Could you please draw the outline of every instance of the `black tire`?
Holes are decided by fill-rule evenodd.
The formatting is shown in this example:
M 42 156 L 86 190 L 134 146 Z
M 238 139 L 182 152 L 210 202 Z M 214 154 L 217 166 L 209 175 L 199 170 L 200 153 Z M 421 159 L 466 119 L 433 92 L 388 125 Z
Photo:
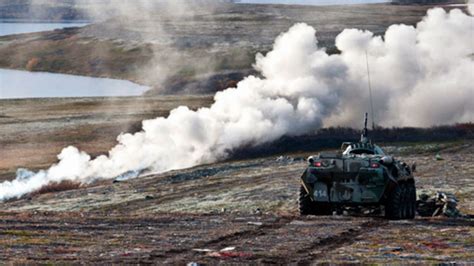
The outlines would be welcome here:
M 312 214 L 313 209 L 312 207 L 313 203 L 303 186 L 300 186 L 299 196 L 298 201 L 299 207 L 299 211 L 300 215 L 308 215 Z
M 407 184 L 408 197 L 408 201 L 407 203 L 409 212 L 406 218 L 409 219 L 414 219 L 416 215 L 416 188 L 414 183 L 411 183 Z
M 330 215 L 332 214 L 332 210 L 330 205 L 328 204 L 313 202 L 303 186 L 300 187 L 300 188 L 298 200 L 299 207 L 299 211 L 300 215 L 304 216 L 305 215 Z
M 390 220 L 409 219 L 414 219 L 416 212 L 416 189 L 413 183 L 406 184 L 398 184 L 392 191 L 389 197 L 385 206 L 385 217 Z
M 387 202 L 385 206 L 385 216 L 387 219 L 394 220 L 402 219 L 402 213 L 403 203 L 404 191 L 401 185 L 397 185 L 391 192 L 387 200 Z

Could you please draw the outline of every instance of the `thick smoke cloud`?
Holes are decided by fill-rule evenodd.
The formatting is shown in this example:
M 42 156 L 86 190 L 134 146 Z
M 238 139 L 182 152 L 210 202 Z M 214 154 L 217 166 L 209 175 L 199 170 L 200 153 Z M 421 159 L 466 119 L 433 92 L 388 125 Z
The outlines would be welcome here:
M 474 112 L 473 87 L 473 18 L 456 9 L 448 13 L 440 8 L 429 10 L 427 16 L 415 27 L 403 25 L 394 25 L 388 28 L 384 37 L 376 36 L 369 32 L 351 29 L 343 31 L 336 39 L 337 46 L 342 52 L 340 58 L 349 68 L 349 77 L 345 82 L 347 86 L 343 91 L 338 112 L 325 119 L 327 125 L 352 125 L 361 112 L 365 111 L 369 103 L 367 96 L 367 87 L 363 80 L 367 78 L 365 53 L 367 52 L 374 91 L 375 117 L 377 124 L 384 126 L 427 126 L 472 121 Z M 348 81 L 354 82 L 351 88 Z
M 133 134 L 123 134 L 118 137 L 118 144 L 107 154 L 93 159 L 87 154 L 74 147 L 67 147 L 58 156 L 59 162 L 47 170 L 34 173 L 19 171 L 16 180 L 0 183 L 0 200 L 17 197 L 36 190 L 49 183 L 67 180 L 86 183 L 99 179 L 110 179 L 128 171 L 148 169 L 154 172 L 160 172 L 213 162 L 225 158 L 233 149 L 246 145 L 255 145 L 273 141 L 285 135 L 298 135 L 307 133 L 321 126 L 358 124 L 363 113 L 368 110 L 366 55 L 370 66 L 374 96 L 377 124 L 388 126 L 429 126 L 434 124 L 472 121 L 474 112 L 473 93 L 473 72 L 474 66 L 472 32 L 473 18 L 457 9 L 448 13 L 441 9 L 432 9 L 416 27 L 401 25 L 390 26 L 384 37 L 374 35 L 370 32 L 352 29 L 343 31 L 337 38 L 336 43 L 342 54 L 329 56 L 323 48 L 318 48 L 315 29 L 305 24 L 297 24 L 277 38 L 272 51 L 265 55 L 257 54 L 255 68 L 262 73 L 263 78 L 248 76 L 235 87 L 215 94 L 215 103 L 210 107 L 192 111 L 185 107 L 180 107 L 172 111 L 169 116 L 143 121 L 143 131 Z

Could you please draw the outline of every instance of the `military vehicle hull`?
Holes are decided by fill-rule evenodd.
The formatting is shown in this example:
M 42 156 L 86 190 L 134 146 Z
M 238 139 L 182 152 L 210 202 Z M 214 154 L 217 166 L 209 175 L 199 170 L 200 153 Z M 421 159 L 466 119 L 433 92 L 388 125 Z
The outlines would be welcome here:
M 410 168 L 402 162 L 396 161 L 387 156 L 375 155 L 326 156 L 321 155 L 310 157 L 308 167 L 301 177 L 300 214 L 330 214 L 344 206 L 385 206 L 386 217 L 392 219 L 409 219 L 414 217 L 416 205 L 416 192 L 412 172 Z
M 384 192 L 388 186 L 388 175 L 383 172 L 387 170 L 382 167 L 374 168 L 369 168 L 372 162 L 368 161 L 361 162 L 353 159 L 325 159 L 323 163 L 327 161 L 327 166 L 321 165 L 321 167 L 309 166 L 302 178 L 303 184 L 306 189 L 312 196 L 313 201 L 321 202 L 361 204 L 372 204 L 380 202 Z
M 333 154 L 320 154 L 316 156 L 311 156 L 307 159 L 309 165 L 301 177 L 301 186 L 299 196 L 299 209 L 301 215 L 313 214 L 318 215 L 326 215 L 338 210 L 345 206 L 365 206 L 369 205 L 383 207 L 386 217 L 390 219 L 413 219 L 416 211 L 416 192 L 414 176 L 415 166 L 409 167 L 406 163 L 396 160 L 392 157 L 385 154 L 381 148 L 370 141 L 367 136 L 367 114 L 366 114 L 364 130 L 360 142 L 355 143 L 347 142 L 342 144 L 341 153 Z

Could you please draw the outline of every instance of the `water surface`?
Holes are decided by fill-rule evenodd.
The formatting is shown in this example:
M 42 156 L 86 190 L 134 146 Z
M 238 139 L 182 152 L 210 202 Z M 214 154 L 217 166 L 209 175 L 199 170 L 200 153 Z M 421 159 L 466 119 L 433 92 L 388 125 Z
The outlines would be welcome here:
M 57 29 L 61 29 L 67 27 L 81 27 L 87 25 L 87 23 L 76 23 L 72 22 L 56 23 L 33 23 L 25 22 L 25 23 L 17 21 L 13 21 L 0 21 L 0 36 L 10 35 L 15 34 L 30 33 L 34 32 L 49 31 Z
M 22 71 L 16 70 L 0 69 L 0 99 L 27 98 L 69 97 L 90 97 L 113 96 L 138 96 L 143 94 L 149 87 L 139 85 L 129 81 L 104 78 L 97 78 L 72 75 Z

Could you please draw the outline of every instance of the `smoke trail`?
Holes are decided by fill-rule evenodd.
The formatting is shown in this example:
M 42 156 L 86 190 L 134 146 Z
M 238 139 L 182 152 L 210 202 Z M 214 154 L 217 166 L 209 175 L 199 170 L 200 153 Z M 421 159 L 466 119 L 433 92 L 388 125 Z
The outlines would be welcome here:
M 448 13 L 441 9 L 432 9 L 417 26 L 395 25 L 390 27 L 383 38 L 366 31 L 352 29 L 343 31 L 337 38 L 336 44 L 342 54 L 330 55 L 317 45 L 316 30 L 305 24 L 297 24 L 276 39 L 273 50 L 265 55 L 257 54 L 255 67 L 265 78 L 248 76 L 235 87 L 215 94 L 215 103 L 210 107 L 192 111 L 185 106 L 172 110 L 169 116 L 143 121 L 143 131 L 133 134 L 118 135 L 118 144 L 105 155 L 93 159 L 87 154 L 74 147 L 67 147 L 58 156 L 59 162 L 48 169 L 37 173 L 19 172 L 16 179 L 0 184 L 0 200 L 18 197 L 38 189 L 47 184 L 65 180 L 86 183 L 99 179 L 113 178 L 128 171 L 144 169 L 160 172 L 213 162 L 225 158 L 233 150 L 244 145 L 255 145 L 273 141 L 285 135 L 301 135 L 324 125 L 351 125 L 367 109 L 366 66 L 365 55 L 367 51 L 372 73 L 377 123 L 384 125 L 405 125 L 424 126 L 439 123 L 473 121 L 474 107 L 472 92 L 474 62 L 471 38 L 473 18 L 459 10 L 453 10 Z

